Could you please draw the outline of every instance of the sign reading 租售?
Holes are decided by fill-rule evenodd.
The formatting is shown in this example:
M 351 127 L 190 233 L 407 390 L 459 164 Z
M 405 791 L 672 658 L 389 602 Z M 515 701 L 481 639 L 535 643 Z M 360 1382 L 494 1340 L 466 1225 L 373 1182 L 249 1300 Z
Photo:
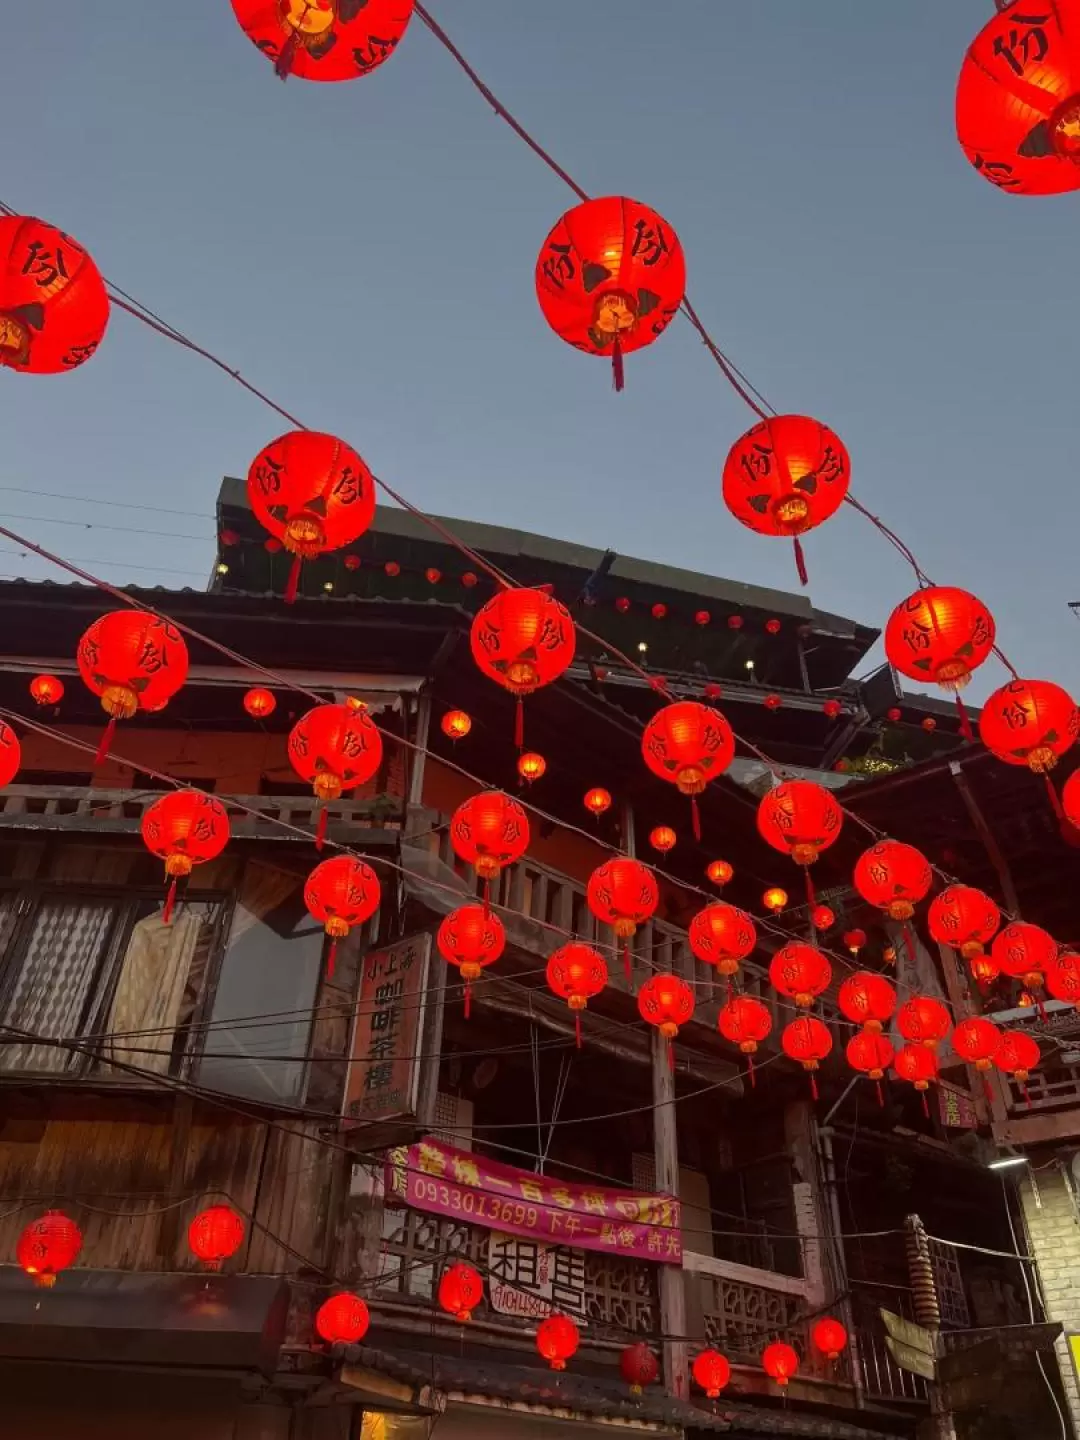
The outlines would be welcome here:
M 427 1137 L 416 1144 L 391 1150 L 387 1158 L 386 1195 L 414 1208 L 553 1245 L 603 1252 L 676 1265 L 682 1264 L 680 1204 L 675 1197 L 583 1185 L 523 1171 Z

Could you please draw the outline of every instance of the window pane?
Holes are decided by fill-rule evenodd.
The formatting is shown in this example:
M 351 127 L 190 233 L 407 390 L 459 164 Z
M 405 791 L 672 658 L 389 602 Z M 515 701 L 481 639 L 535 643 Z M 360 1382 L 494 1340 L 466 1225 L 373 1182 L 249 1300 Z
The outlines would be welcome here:
M 295 1103 L 302 1097 L 310 1019 L 321 963 L 324 933 L 303 905 L 301 876 L 254 861 L 248 865 L 239 891 L 212 1012 L 214 1027 L 207 1031 L 199 1078 L 205 1086 L 244 1096 Z M 249 1017 L 297 1011 L 301 1014 L 263 1025 L 250 1023 Z

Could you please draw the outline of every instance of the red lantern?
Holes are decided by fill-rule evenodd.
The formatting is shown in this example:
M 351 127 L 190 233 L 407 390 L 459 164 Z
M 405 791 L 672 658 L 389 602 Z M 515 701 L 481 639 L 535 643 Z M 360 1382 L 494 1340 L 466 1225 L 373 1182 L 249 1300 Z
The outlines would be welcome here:
M 386 575 L 391 578 L 395 578 L 401 574 L 401 567 L 399 563 L 391 560 L 386 562 L 383 568 Z
M 709 1347 L 697 1355 L 693 1361 L 692 1372 L 696 1384 L 705 1391 L 708 1398 L 715 1400 L 730 1381 L 731 1371 L 730 1363 L 723 1355 Z
M 353 543 L 371 526 L 375 509 L 375 492 L 372 474 L 355 450 L 336 437 L 313 431 L 291 431 L 271 442 L 254 458 L 247 476 L 247 498 L 258 521 L 295 557 L 284 595 L 286 602 L 295 600 L 302 562 Z
M 733 976 L 738 970 L 740 963 L 752 953 L 757 943 L 756 927 L 751 917 L 739 908 L 725 902 L 716 902 L 705 907 L 694 915 L 689 925 L 688 938 L 692 953 L 704 963 L 715 966 L 720 975 Z
M 894 1060 L 895 1052 L 893 1045 L 883 1034 L 862 1029 L 847 1042 L 846 1057 L 849 1065 L 855 1070 L 866 1075 L 877 1083 L 879 1104 L 883 1103 L 880 1084 L 885 1071 Z
M 662 779 L 674 783 L 683 794 L 695 797 L 703 791 L 708 783 L 726 770 L 734 757 L 735 744 L 730 725 L 719 711 L 694 701 L 680 701 L 667 705 L 655 714 L 645 727 L 642 739 L 643 758 L 651 771 Z M 693 808 L 694 836 L 700 840 L 700 826 L 695 798 Z
M 730 863 L 720 858 L 711 862 L 706 869 L 706 876 L 714 884 L 721 887 L 729 883 L 733 877 L 734 871 Z
M 836 913 L 827 905 L 815 905 L 810 912 L 811 922 L 815 929 L 823 932 L 832 928 L 836 921 Z
M 956 950 L 966 959 L 970 960 L 981 955 L 985 945 L 991 941 L 1000 924 L 1000 912 L 994 901 L 982 891 L 973 887 L 958 884 L 948 886 L 930 904 L 927 917 L 929 933 L 935 942 Z
M 64 693 L 64 687 L 59 678 L 49 674 L 42 674 L 34 677 L 30 683 L 29 690 L 32 698 L 39 706 L 56 705 L 61 699 Z
M 669 1064 L 674 1067 L 673 1042 L 682 1026 L 689 1022 L 693 1016 L 695 1005 L 693 988 L 675 975 L 653 974 L 641 987 L 638 993 L 638 1010 L 643 1019 L 655 1027 L 668 1043 Z
M 659 893 L 656 881 L 651 871 L 638 861 L 620 856 L 604 863 L 592 872 L 587 887 L 587 901 L 590 911 L 597 920 L 612 927 L 616 936 L 623 940 L 624 963 L 628 982 L 630 978 L 630 940 L 637 928 L 653 915 L 658 905 Z
M 381 899 L 381 886 L 375 871 L 366 863 L 345 853 L 320 862 L 309 875 L 305 885 L 304 896 L 305 905 L 314 919 L 324 925 L 325 933 L 332 939 L 327 964 L 327 979 L 333 978 L 337 944 L 349 934 L 351 929 L 369 920 L 377 912 Z
M 602 956 L 590 946 L 577 942 L 571 942 L 557 949 L 549 958 L 546 969 L 547 984 L 554 994 L 566 1000 L 575 1017 L 575 1031 L 577 1047 L 581 1046 L 580 1012 L 586 1008 L 588 1000 L 601 992 L 608 981 L 607 965 Z
M 663 602 L 658 602 L 651 607 L 651 613 L 653 617 L 658 620 L 664 619 L 667 614 L 667 607 Z
M 650 832 L 649 842 L 652 847 L 662 854 L 668 853 L 677 844 L 677 833 L 669 826 L 657 826 Z
M 840 1352 L 847 1347 L 848 1337 L 846 1329 L 840 1321 L 826 1316 L 816 1321 L 811 1330 L 812 1343 L 831 1362 L 835 1362 L 839 1357 Z
M 995 639 L 995 625 L 990 612 L 976 597 L 958 588 L 932 586 L 918 590 L 894 609 L 887 623 L 885 634 L 885 649 L 888 660 L 902 674 L 914 680 L 934 683 L 947 690 L 957 691 L 968 683 L 974 670 L 985 661 L 992 651 Z
M 503 868 L 520 860 L 528 848 L 530 837 L 528 817 L 521 805 L 500 791 L 491 790 L 479 793 L 459 805 L 451 819 L 449 833 L 452 846 L 458 857 L 472 866 L 484 883 L 484 910 L 489 908 L 490 881 L 496 877 Z
M 82 1249 L 83 1237 L 79 1226 L 60 1210 L 51 1210 L 29 1223 L 21 1232 L 16 1248 L 17 1263 L 40 1287 L 47 1288 L 54 1286 L 58 1275 L 73 1264 Z
M 305 713 L 293 727 L 288 740 L 289 761 L 300 778 L 310 783 L 317 798 L 324 803 L 338 799 L 342 794 L 374 778 L 382 763 L 383 749 L 381 734 L 366 711 L 349 704 L 319 704 Z M 325 836 L 327 816 L 325 808 L 320 808 L 315 843 L 320 850 Z
M 438 1302 L 441 1308 L 462 1323 L 470 1321 L 473 1311 L 483 1300 L 483 1284 L 480 1274 L 471 1266 L 463 1262 L 457 1262 L 449 1267 L 442 1275 L 438 1289 Z
M 1045 974 L 1046 988 L 1054 998 L 1074 1005 L 1080 1011 L 1080 955 L 1064 952 L 1047 965 Z
M 893 985 L 883 976 L 875 972 L 857 971 L 846 978 L 840 987 L 838 994 L 838 1004 L 842 1014 L 849 1020 L 862 1026 L 867 1032 L 880 1032 L 883 1025 L 892 1017 L 897 1003 L 897 993 Z
M 921 852 L 909 845 L 887 839 L 865 850 L 856 863 L 853 876 L 855 887 L 864 900 L 883 911 L 894 921 L 910 920 L 916 904 L 929 892 L 933 877 L 931 867 Z
M 567 1317 L 559 1314 L 552 1314 L 542 1321 L 537 1331 L 536 1344 L 539 1354 L 550 1363 L 552 1370 L 565 1370 L 567 1361 L 577 1352 L 580 1341 L 580 1333 L 575 1323 Z
M 683 250 L 673 229 L 659 214 L 629 197 L 612 196 L 588 200 L 566 212 L 545 240 L 536 264 L 537 299 L 547 322 L 560 338 L 588 354 L 611 355 L 615 390 L 623 389 L 623 356 L 653 342 L 665 330 L 683 301 L 686 281 Z
M 442 577 L 442 573 L 438 568 L 430 567 L 424 571 L 425 579 L 431 584 L 437 584 L 441 582 Z
M 588 810 L 597 818 L 608 810 L 612 803 L 612 797 L 608 791 L 600 787 L 595 787 L 586 792 L 583 803 Z
M 259 719 L 269 716 L 276 708 L 276 699 L 270 690 L 256 687 L 247 691 L 243 698 L 244 707 L 248 714 Z
M 896 1054 L 893 1064 L 894 1072 L 898 1078 L 911 1083 L 917 1092 L 922 1094 L 923 1113 L 928 1116 L 929 1112 L 926 1100 L 926 1093 L 930 1084 L 938 1079 L 939 1070 L 937 1057 L 935 1051 L 922 1045 L 906 1044 Z
M 157 711 L 180 689 L 187 677 L 189 664 L 187 647 L 179 631 L 166 621 L 140 610 L 126 609 L 105 614 L 88 628 L 79 641 L 77 664 L 84 683 L 97 696 L 110 719 L 100 744 L 95 763 L 100 763 L 109 750 L 117 718 L 131 718 L 139 708 Z
M 274 63 L 275 73 L 284 81 L 290 74 L 309 81 L 335 82 L 355 79 L 370 73 L 393 53 L 411 18 L 414 0 L 232 0 L 234 13 L 242 29 L 255 46 Z
M 857 957 L 861 950 L 867 943 L 866 933 L 860 929 L 854 929 L 843 932 L 843 942 L 853 956 Z
M 812 1097 L 816 1100 L 818 1095 L 815 1073 L 821 1063 L 831 1052 L 833 1042 L 831 1033 L 822 1021 L 813 1016 L 801 1015 L 784 1027 L 781 1037 L 782 1048 L 789 1058 L 800 1063 L 810 1076 Z
M 780 414 L 758 422 L 734 444 L 725 462 L 722 478 L 723 501 L 736 519 L 756 533 L 793 538 L 800 581 L 808 583 L 799 536 L 830 518 L 843 502 L 850 482 L 850 461 L 847 450 L 835 432 L 808 416 Z
M 518 756 L 517 769 L 522 780 L 527 784 L 531 784 L 543 776 L 547 768 L 547 763 L 545 758 L 537 752 L 524 752 Z
M 1044 974 L 1053 965 L 1058 953 L 1058 944 L 1049 933 L 1040 927 L 1026 922 L 1013 922 L 1000 931 L 994 940 L 991 949 L 991 957 L 1000 972 L 1012 978 L 1021 979 L 1028 990 L 1037 993 L 1042 987 Z
M 792 999 L 798 1008 L 809 1008 L 816 997 L 825 992 L 832 980 L 832 967 L 825 955 L 818 949 L 802 942 L 790 942 L 773 955 L 769 968 L 769 981 L 779 993 Z
M 766 908 L 775 913 L 781 912 L 787 905 L 789 901 L 788 893 L 780 887 L 770 887 L 763 893 L 762 902 Z
M 368 1331 L 370 1320 L 368 1307 L 362 1298 L 350 1292 L 340 1292 L 326 1299 L 317 1312 L 315 1320 L 316 1333 L 328 1344 L 355 1344 L 362 1340 Z
M 144 812 L 141 824 L 142 841 L 152 853 L 164 861 L 166 874 L 170 882 L 162 916 L 164 923 L 170 923 L 176 893 L 177 879 L 189 875 L 195 865 L 205 863 L 221 854 L 231 836 L 227 813 L 221 802 L 212 796 L 193 790 L 178 790 L 163 795 Z
M 70 236 L 33 216 L 0 217 L 0 365 L 36 374 L 58 373 L 78 367 L 94 354 L 104 335 L 109 319 L 109 300 L 103 280 L 91 256 Z
M 897 1028 L 905 1041 L 934 1049 L 948 1035 L 951 1023 L 949 1011 L 942 1002 L 930 996 L 916 995 L 899 1008 L 897 1015 Z
M 761 798 L 757 813 L 758 830 L 767 843 L 780 852 L 789 854 L 796 863 L 805 868 L 808 903 L 812 906 L 815 902 L 808 868 L 818 857 L 821 851 L 832 845 L 839 836 L 842 824 L 842 811 L 830 792 L 820 785 L 810 781 L 792 780 L 777 784 Z
M 711 619 L 711 615 L 709 611 L 703 609 L 695 612 L 694 619 L 696 624 L 703 627 L 708 625 Z
M 989 1071 L 1001 1046 L 1002 1035 L 995 1024 L 983 1017 L 973 1017 L 957 1023 L 952 1035 L 952 1047 L 960 1058 L 980 1071 Z
M 240 1215 L 227 1205 L 215 1205 L 197 1214 L 191 1222 L 188 1231 L 188 1244 L 193 1254 L 211 1270 L 220 1270 L 222 1263 L 238 1251 L 245 1237 L 245 1224 Z
M 780 1342 L 774 1342 L 767 1346 L 762 1355 L 762 1368 L 779 1387 L 786 1387 L 798 1369 L 799 1361 L 797 1353 L 790 1345 Z
M 481 905 L 472 904 L 458 907 L 444 918 L 440 925 L 437 937 L 438 950 L 448 962 L 458 967 L 464 982 L 464 1018 L 469 1019 L 472 982 L 479 978 L 482 969 L 498 960 L 505 948 L 505 931 L 500 918 Z
M 983 177 L 1003 191 L 1015 194 L 1046 195 L 1080 188 L 1080 41 L 1073 4 L 1057 2 L 1033 16 L 1003 9 L 985 24 L 968 49 L 959 77 L 956 98 L 956 133 L 967 158 Z
M 983 743 L 998 759 L 1008 764 L 1025 765 L 1035 773 L 1043 774 L 1055 767 L 1060 757 L 1074 744 L 1080 731 L 1080 711 L 1066 691 L 1052 682 L 1037 680 L 1013 680 L 993 693 L 985 702 L 979 718 L 979 733 Z
M 1031 1071 L 1037 1067 L 1041 1059 L 1040 1047 L 1033 1037 L 1023 1032 L 1016 1031 L 1002 1033 L 999 1045 L 993 1056 L 993 1062 L 1001 1072 L 1008 1075 L 1026 1092 L 1026 1083 Z
M 515 743 L 520 750 L 523 744 L 522 698 L 555 681 L 564 673 L 574 659 L 576 640 L 574 623 L 567 609 L 544 589 L 508 588 L 499 592 L 478 611 L 472 622 L 470 639 L 473 657 L 480 671 L 517 697 Z
M 773 617 L 767 620 L 764 627 L 766 632 L 770 635 L 774 636 L 779 633 L 782 627 L 781 622 L 778 618 Z
M 0 720 L 0 787 L 6 786 L 13 781 L 21 765 L 21 746 L 15 731 L 4 722 Z
M 775 710 L 781 707 L 782 703 L 782 698 L 778 694 L 770 693 L 765 696 L 762 703 L 768 710 Z
M 444 714 L 441 721 L 441 727 L 445 735 L 453 741 L 463 738 L 470 733 L 472 726 L 472 721 L 468 713 L 462 710 L 451 710 Z
M 822 710 L 827 718 L 834 719 L 840 715 L 842 708 L 841 702 L 834 697 L 825 701 L 822 706 Z
M 642 1393 L 645 1386 L 655 1382 L 659 1374 L 659 1368 L 656 1356 L 645 1342 L 638 1342 L 621 1349 L 619 1360 L 620 1374 L 629 1386 L 632 1394 L 638 1395 Z
M 753 1058 L 760 1044 L 772 1030 L 772 1019 L 769 1009 L 760 1001 L 748 995 L 737 995 L 728 1000 L 718 1011 L 718 1027 L 721 1035 L 731 1043 L 738 1044 L 740 1049 L 748 1058 L 748 1071 L 751 1085 L 755 1085 Z

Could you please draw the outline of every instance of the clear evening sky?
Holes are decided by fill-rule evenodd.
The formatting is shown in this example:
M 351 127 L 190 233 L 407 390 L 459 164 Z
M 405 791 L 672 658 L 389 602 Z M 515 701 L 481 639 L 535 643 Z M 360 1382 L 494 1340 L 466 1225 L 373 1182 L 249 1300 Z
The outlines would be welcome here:
M 237 27 L 228 0 L 67 0 L 23 9 L 4 30 L 5 122 L 0 140 L 0 200 L 70 230 L 113 280 L 228 360 L 312 425 L 342 434 L 413 503 L 446 514 L 515 526 L 730 577 L 796 590 L 790 545 L 747 533 L 723 509 L 718 478 L 727 448 L 753 420 L 682 320 L 627 364 L 627 391 L 613 394 L 608 364 L 568 349 L 545 326 L 535 300 L 532 265 L 548 229 L 574 198 L 492 112 L 417 19 L 389 63 L 367 78 L 338 86 L 279 80 Z M 1043 199 L 1003 196 L 964 161 L 952 128 L 955 79 L 966 44 L 992 12 L 992 0 L 618 0 L 430 0 L 433 12 L 500 97 L 589 191 L 630 194 L 656 207 L 677 228 L 687 255 L 690 294 L 713 334 L 778 408 L 814 414 L 837 429 L 853 454 L 853 492 L 903 534 L 933 578 L 973 588 L 995 611 L 1001 642 L 1021 672 L 1080 688 L 1077 552 L 1078 195 Z M 119 581 L 201 585 L 211 569 L 214 500 L 222 473 L 243 474 L 254 452 L 286 426 L 221 374 L 117 313 L 98 356 L 72 376 L 38 378 L 0 372 L 1 517 L 25 533 Z M 846 509 L 807 540 L 812 599 L 820 606 L 879 625 L 914 582 L 904 563 L 860 517 Z M 62 577 L 0 538 L 0 574 Z M 101 499 L 189 512 L 189 516 L 88 504 Z M 128 536 L 107 525 L 165 532 Z

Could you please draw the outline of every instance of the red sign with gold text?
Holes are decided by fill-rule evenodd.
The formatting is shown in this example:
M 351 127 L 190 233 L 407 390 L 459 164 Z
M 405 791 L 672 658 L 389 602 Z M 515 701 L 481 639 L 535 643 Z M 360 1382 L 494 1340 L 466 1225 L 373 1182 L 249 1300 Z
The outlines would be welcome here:
M 682 1264 L 680 1204 L 676 1198 L 572 1183 L 523 1171 L 470 1152 L 455 1149 L 432 1137 L 391 1151 L 387 1158 L 386 1193 L 417 1209 L 543 1242 L 673 1264 Z

